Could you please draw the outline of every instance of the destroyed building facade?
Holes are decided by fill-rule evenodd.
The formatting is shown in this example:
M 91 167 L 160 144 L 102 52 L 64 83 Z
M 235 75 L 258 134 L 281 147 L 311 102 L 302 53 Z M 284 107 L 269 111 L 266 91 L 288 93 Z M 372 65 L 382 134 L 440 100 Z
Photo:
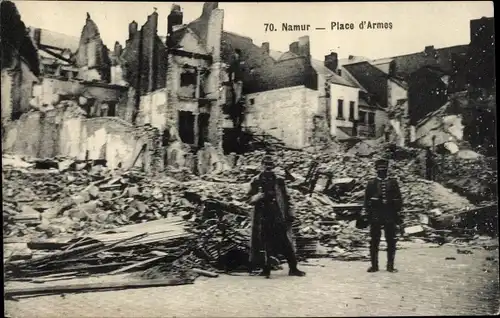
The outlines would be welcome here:
M 423 121 L 427 122 L 429 116 L 457 98 L 463 91 L 476 92 L 487 95 L 486 90 L 479 87 L 488 87 L 490 92 L 495 83 L 491 75 L 493 62 L 491 54 L 494 50 L 493 22 L 493 18 L 483 18 L 470 21 L 471 39 L 469 45 L 460 45 L 437 49 L 432 46 L 427 46 L 420 52 L 404 55 L 372 60 L 359 56 L 351 56 L 347 59 L 340 60 L 338 64 L 337 73 L 360 88 L 360 106 L 364 98 L 370 99 L 388 112 L 386 122 L 380 121 L 381 132 L 391 131 L 391 140 L 395 141 L 401 146 L 414 143 L 426 133 L 416 130 L 424 126 Z M 477 74 L 485 74 L 484 78 Z M 425 146 L 429 146 L 429 142 L 425 142 Z M 479 115 L 469 115 L 474 118 Z
M 40 72 L 39 60 L 35 46 L 29 35 L 27 34 L 26 27 L 21 18 L 17 9 L 13 3 L 9 1 L 3 1 L 1 4 L 1 36 L 2 42 L 1 51 L 1 98 L 2 136 L 6 124 L 18 118 L 23 113 L 29 109 L 29 102 L 31 98 L 33 86 L 38 82 L 38 76 Z
M 247 140 L 253 136 L 271 136 L 289 147 L 303 148 L 355 138 L 379 138 L 388 135 L 401 146 L 417 140 L 417 124 L 428 114 L 438 109 L 449 100 L 449 94 L 464 90 L 471 76 L 465 70 L 473 64 L 467 62 L 473 45 L 478 52 L 484 46 L 488 21 L 471 22 L 471 31 L 475 36 L 470 45 L 439 49 L 429 46 L 422 52 L 376 60 L 352 56 L 345 60 L 339 60 L 335 52 L 326 55 L 322 62 L 311 57 L 309 36 L 303 36 L 289 45 L 288 52 L 273 51 L 269 42 L 257 46 L 250 38 L 224 31 L 224 11 L 218 8 L 218 2 L 206 2 L 198 18 L 186 24 L 181 6 L 174 4 L 167 18 L 167 30 L 158 30 L 159 13 L 150 13 L 142 27 L 134 20 L 128 26 L 128 38 L 123 46 L 117 41 L 111 51 L 102 41 L 97 24 L 87 16 L 79 39 L 36 28 L 30 30 L 41 64 L 41 75 L 29 84 L 28 102 L 16 108 L 27 111 L 31 108 L 46 111 L 70 104 L 78 108 L 84 118 L 104 117 L 108 120 L 141 130 L 147 126 L 156 129 L 161 141 L 156 151 L 164 165 L 185 166 L 202 173 L 223 169 L 228 163 L 226 154 L 245 152 Z M 11 136 L 9 146 L 19 149 L 19 143 Z M 98 157 L 109 157 L 100 150 Z M 112 142 L 108 140 L 97 148 Z M 8 87 L 2 84 L 2 91 Z

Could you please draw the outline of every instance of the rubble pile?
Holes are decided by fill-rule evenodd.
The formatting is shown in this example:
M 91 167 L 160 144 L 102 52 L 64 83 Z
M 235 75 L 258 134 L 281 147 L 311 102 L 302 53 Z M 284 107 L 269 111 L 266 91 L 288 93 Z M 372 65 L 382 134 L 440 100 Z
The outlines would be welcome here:
M 234 270 L 245 265 L 247 258 L 252 206 L 247 203 L 248 182 L 258 173 L 263 152 L 253 152 L 239 158 L 237 166 L 231 171 L 216 175 L 195 176 L 183 169 L 167 168 L 161 176 L 150 177 L 138 170 L 121 171 L 108 169 L 98 162 L 77 162 L 65 159 L 25 161 L 14 158 L 4 158 L 3 180 L 4 238 L 5 243 L 27 243 L 27 247 L 14 253 L 6 253 L 9 258 L 7 275 L 10 279 L 54 275 L 86 275 L 94 273 L 118 273 L 144 269 L 143 277 L 156 278 L 166 274 L 182 278 L 192 274 L 214 276 L 213 270 Z M 375 175 L 372 159 L 335 153 L 320 155 L 291 150 L 283 150 L 276 156 L 278 171 L 287 180 L 289 193 L 298 220 L 294 227 L 298 257 L 328 256 L 346 260 L 368 260 L 368 232 L 355 228 L 355 221 L 361 210 L 366 182 Z M 392 164 L 392 175 L 399 179 L 404 202 L 405 226 L 409 228 L 407 240 L 413 235 L 426 234 L 428 240 L 441 240 L 443 235 L 434 229 L 430 218 L 441 217 L 468 207 L 475 208 L 468 201 L 436 183 L 423 180 L 412 173 L 413 159 L 407 150 L 390 148 L 386 151 L 403 153 Z M 306 191 L 302 185 L 313 161 L 318 162 L 321 169 L 348 186 L 340 196 L 333 197 L 320 190 Z
M 478 203 L 484 201 L 496 201 L 497 187 L 497 173 L 496 158 L 481 157 L 469 159 L 461 158 L 457 156 L 450 155 L 439 161 L 439 169 L 438 180 L 448 187 L 472 201 Z
M 175 270 L 179 273 L 195 267 L 199 269 L 228 266 L 229 260 L 222 260 L 229 250 L 238 249 L 244 252 L 248 247 L 251 206 L 246 203 L 246 184 L 204 180 L 193 176 L 191 181 L 179 181 L 171 176 L 177 174 L 185 176 L 182 171 L 169 170 L 164 177 L 152 179 L 135 170 L 123 172 L 111 171 L 97 165 L 88 170 L 67 170 L 61 162 L 57 163 L 44 162 L 41 169 L 34 169 L 39 162 L 31 166 L 23 164 L 23 168 L 4 167 L 4 234 L 6 243 L 27 242 L 27 247 L 19 253 L 6 253 L 9 258 L 8 278 L 32 277 L 70 273 L 74 275 L 86 275 L 97 272 L 115 273 L 144 267 L 166 259 L 170 260 L 163 270 Z M 298 253 L 303 257 L 317 255 L 316 248 L 320 240 L 335 249 L 322 252 L 323 256 L 336 254 L 340 257 L 353 258 L 348 252 L 356 247 L 352 242 L 363 238 L 346 221 L 336 221 L 331 200 L 319 193 L 307 198 L 300 190 L 289 189 L 300 221 L 296 229 Z M 222 231 L 221 226 L 225 221 L 227 230 Z M 321 225 L 317 220 L 331 220 Z M 226 235 L 229 230 L 234 231 L 233 235 Z M 338 242 L 333 242 L 331 238 L 337 238 Z M 222 223 L 221 210 L 224 218 Z

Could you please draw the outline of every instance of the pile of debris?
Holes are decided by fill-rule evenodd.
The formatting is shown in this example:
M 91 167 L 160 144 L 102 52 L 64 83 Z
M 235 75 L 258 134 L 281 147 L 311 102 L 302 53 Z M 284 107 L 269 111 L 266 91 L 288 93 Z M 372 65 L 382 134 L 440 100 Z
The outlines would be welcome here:
M 194 273 L 215 277 L 218 271 L 231 270 L 244 267 L 247 258 L 252 206 L 247 203 L 247 182 L 258 173 L 263 153 L 253 152 L 241 157 L 233 170 L 217 176 L 195 176 L 184 170 L 169 168 L 160 176 L 152 178 L 137 170 L 122 171 L 106 169 L 103 162 L 76 162 L 65 160 L 25 161 L 18 158 L 4 158 L 3 181 L 4 243 L 19 243 L 22 249 L 12 253 L 6 249 L 6 279 L 57 279 L 99 273 L 119 273 L 141 270 L 144 277 L 155 278 L 164 276 L 186 278 Z M 368 260 L 368 232 L 355 228 L 355 221 L 361 210 L 365 183 L 376 174 L 371 159 L 339 154 L 314 155 L 309 153 L 282 149 L 276 158 L 282 174 L 288 180 L 289 192 L 298 220 L 295 229 L 297 250 L 300 257 L 328 256 L 346 260 Z M 422 234 L 424 239 L 440 242 L 449 233 L 447 216 L 468 207 L 471 212 L 475 207 L 466 200 L 435 183 L 422 180 L 411 173 L 412 161 L 406 157 L 392 164 L 392 173 L 400 180 L 408 237 Z M 303 187 L 313 162 L 317 162 L 320 170 L 334 176 L 338 196 L 331 196 L 320 181 L 314 189 Z
M 438 180 L 448 187 L 467 198 L 473 202 L 478 203 L 485 201 L 496 201 L 497 189 L 497 167 L 496 158 L 491 158 L 482 156 L 475 158 L 468 159 L 457 156 L 449 155 L 438 161 Z

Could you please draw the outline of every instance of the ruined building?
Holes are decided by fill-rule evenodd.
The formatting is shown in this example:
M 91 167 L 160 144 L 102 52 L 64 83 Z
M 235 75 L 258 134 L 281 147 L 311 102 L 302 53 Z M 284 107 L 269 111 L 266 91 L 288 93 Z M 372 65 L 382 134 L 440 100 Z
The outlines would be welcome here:
M 2 1 L 1 4 L 1 70 L 1 102 L 2 132 L 6 124 L 16 119 L 30 108 L 29 104 L 32 94 L 33 85 L 39 81 L 37 77 L 40 73 L 39 60 L 35 46 L 28 34 L 26 26 L 22 21 L 18 11 L 14 4 L 9 1 Z
M 4 152 L 39 158 L 63 156 L 81 160 L 99 160 L 105 162 L 110 169 L 121 168 L 127 169 L 133 166 L 143 166 L 145 171 L 154 172 L 162 168 L 161 159 L 161 137 L 155 129 L 135 126 L 125 120 L 127 112 L 128 87 L 111 83 L 112 64 L 109 51 L 102 42 L 96 25 L 88 14 L 79 41 L 50 31 L 32 28 L 31 33 L 36 44 L 32 49 L 30 54 L 43 59 L 42 71 L 34 84 L 30 82 L 29 91 L 21 90 L 23 96 L 32 98 L 18 118 L 5 126 L 5 132 L 2 136 L 2 146 Z M 2 92 L 8 88 L 2 78 Z M 6 110 L 2 99 L 2 111 Z

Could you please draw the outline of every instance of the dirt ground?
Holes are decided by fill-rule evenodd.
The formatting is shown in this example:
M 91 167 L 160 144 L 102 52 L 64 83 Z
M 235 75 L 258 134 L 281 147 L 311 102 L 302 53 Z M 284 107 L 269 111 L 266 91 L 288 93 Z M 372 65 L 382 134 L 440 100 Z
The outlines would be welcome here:
M 429 245 L 411 244 L 398 251 L 396 262 L 400 273 L 389 273 L 384 270 L 376 273 L 367 273 L 368 262 L 343 262 L 330 259 L 312 260 L 300 267 L 308 273 L 306 277 L 288 277 L 286 265 L 282 271 L 273 272 L 273 277 L 269 280 L 259 277 L 222 275 L 218 278 L 198 278 L 194 284 L 185 286 L 74 294 L 28 298 L 5 302 L 6 314 L 14 318 L 45 317 L 167 317 L 185 316 L 200 317 L 343 316 L 398 315 L 487 315 L 497 313 L 499 308 L 498 250 L 489 251 L 479 247 L 471 250 L 473 254 L 459 254 L 455 245 L 445 245 L 440 247 Z M 112 278 L 92 278 L 85 281 L 109 279 L 131 279 L 116 276 Z M 380 254 L 381 268 L 385 269 L 385 254 Z

